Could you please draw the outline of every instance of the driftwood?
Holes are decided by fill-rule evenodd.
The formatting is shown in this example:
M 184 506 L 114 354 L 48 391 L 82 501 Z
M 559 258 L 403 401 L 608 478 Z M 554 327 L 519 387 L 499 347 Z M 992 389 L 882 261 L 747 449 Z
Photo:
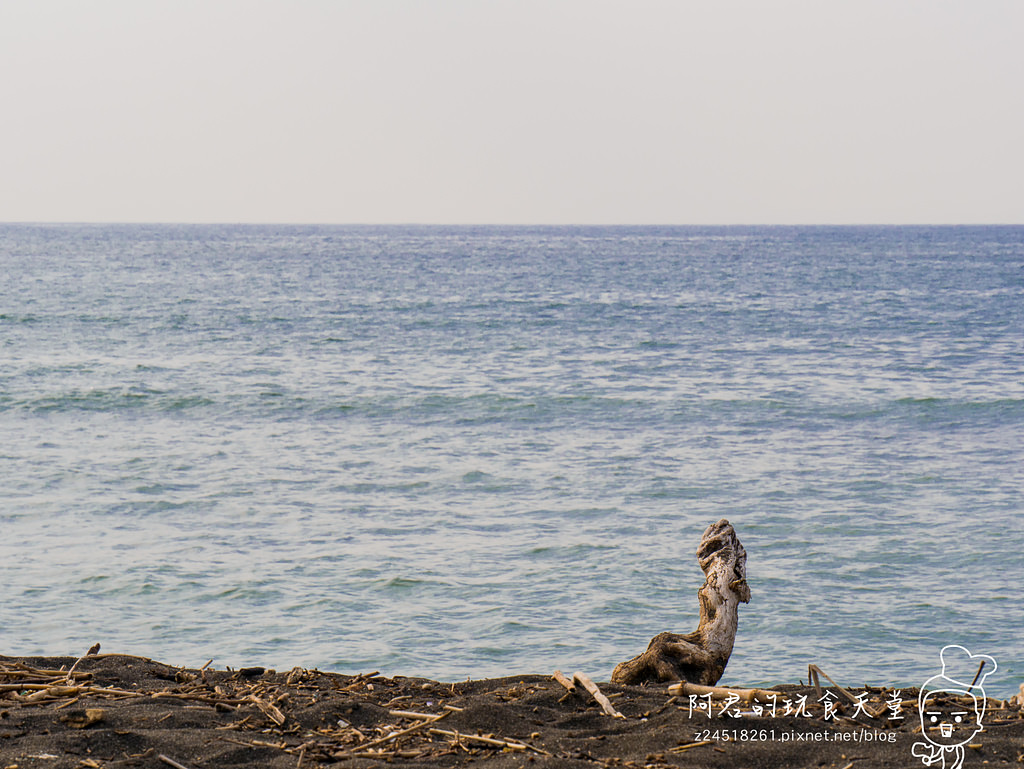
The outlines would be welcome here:
M 569 692 L 559 702 L 578 692 L 577 684 L 589 692 L 605 714 L 620 718 L 626 717 L 616 710 L 607 696 L 602 693 L 597 685 L 586 674 L 579 672 L 574 673 L 572 680 L 569 679 L 557 669 L 551 677 Z
M 644 653 L 616 666 L 610 681 L 619 684 L 637 684 L 650 681 L 657 682 L 681 681 L 708 686 L 714 686 L 721 677 L 732 653 L 738 620 L 738 604 L 750 602 L 750 592 L 746 580 L 746 554 L 731 524 L 724 519 L 706 528 L 695 554 L 706 577 L 705 582 L 698 592 L 700 618 L 697 630 L 688 634 L 664 632 L 654 637 Z
M 573 678 L 573 682 L 581 685 L 586 689 L 600 706 L 605 714 L 611 716 L 621 718 L 625 718 L 625 716 L 616 710 L 608 698 L 602 693 L 597 685 L 587 676 L 580 672 L 575 672 Z
M 723 687 L 698 685 L 686 682 L 681 682 L 668 686 L 668 692 L 673 695 L 695 696 L 702 697 L 710 695 L 711 699 L 722 700 L 730 699 L 736 703 L 748 703 L 753 702 L 762 703 L 781 702 L 786 696 L 784 692 L 767 689 L 742 689 Z

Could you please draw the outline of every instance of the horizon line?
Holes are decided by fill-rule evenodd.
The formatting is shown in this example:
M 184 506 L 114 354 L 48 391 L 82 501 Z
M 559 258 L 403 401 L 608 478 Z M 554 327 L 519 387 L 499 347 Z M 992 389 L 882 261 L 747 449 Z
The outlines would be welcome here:
M 613 223 L 575 222 L 426 222 L 409 221 L 353 222 L 302 221 L 203 220 L 199 221 L 177 220 L 55 220 L 1 220 L 0 226 L 282 226 L 335 227 L 563 227 L 571 228 L 596 227 L 620 228 L 635 227 L 683 227 L 688 228 L 711 227 L 727 228 L 756 227 L 762 228 L 779 227 L 804 227 L 857 228 L 880 227 L 1024 227 L 1024 222 L 845 222 L 749 222 L 715 223 L 617 222 Z

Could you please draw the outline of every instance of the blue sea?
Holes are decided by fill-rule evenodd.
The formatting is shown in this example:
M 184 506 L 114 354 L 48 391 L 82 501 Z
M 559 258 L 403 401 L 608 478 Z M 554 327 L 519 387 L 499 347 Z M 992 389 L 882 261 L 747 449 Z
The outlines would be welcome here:
M 580 669 L 599 681 L 663 630 L 687 632 L 697 627 L 697 590 L 703 580 L 694 553 L 704 527 L 724 517 L 732 522 L 747 552 L 751 603 L 741 606 L 736 646 L 723 684 L 796 683 L 813 663 L 844 685 L 916 686 L 939 671 L 938 650 L 951 642 L 998 659 L 987 693 L 1009 697 L 1024 678 L 1024 227 L 569 227 L 0 225 L 0 654 L 80 655 L 92 645 L 181 665 L 304 667 L 452 680 Z

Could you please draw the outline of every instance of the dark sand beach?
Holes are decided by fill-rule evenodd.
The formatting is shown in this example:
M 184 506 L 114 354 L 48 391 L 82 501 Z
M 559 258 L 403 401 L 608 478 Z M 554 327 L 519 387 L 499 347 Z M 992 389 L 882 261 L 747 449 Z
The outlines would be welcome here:
M 836 689 L 820 690 L 800 684 L 774 687 L 793 703 L 806 694 L 806 715 L 784 715 L 781 701 L 775 715 L 755 715 L 751 705 L 740 705 L 739 716 L 720 716 L 721 700 L 713 703 L 713 718 L 693 709 L 688 696 L 673 696 L 665 685 L 629 686 L 598 684 L 621 717 L 610 716 L 582 686 L 572 693 L 549 675 L 527 675 L 452 683 L 377 674 L 346 675 L 310 670 L 271 671 L 258 667 L 234 669 L 183 669 L 135 656 L 105 654 L 76 658 L 0 657 L 0 769 L 104 767 L 308 767 L 587 767 L 832 767 L 850 769 L 922 765 L 910 752 L 920 735 L 916 709 L 908 710 L 902 720 L 853 714 L 854 706 Z M 1019 707 L 990 700 L 985 729 L 967 750 L 965 766 L 1019 766 L 1024 760 L 1024 722 Z M 864 688 L 849 690 L 880 712 L 892 691 Z M 826 720 L 821 698 L 836 700 L 836 711 Z M 899 693 L 909 703 L 917 694 L 910 688 Z

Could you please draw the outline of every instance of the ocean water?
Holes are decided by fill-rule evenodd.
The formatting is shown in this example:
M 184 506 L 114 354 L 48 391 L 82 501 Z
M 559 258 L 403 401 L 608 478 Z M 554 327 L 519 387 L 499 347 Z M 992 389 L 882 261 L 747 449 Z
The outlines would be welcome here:
M 918 685 L 938 671 L 938 650 L 954 642 L 999 660 L 988 693 L 1008 697 L 1024 679 L 1024 227 L 619 227 L 379 227 L 0 225 L 0 653 L 81 655 L 91 644 L 183 665 L 262 665 L 424 676 L 445 680 L 580 669 L 601 681 L 659 631 L 696 628 L 697 544 L 706 525 L 727 517 L 747 549 L 752 602 L 741 607 L 736 649 L 722 683 L 766 684 L 798 681 L 812 662 L 847 685 Z

